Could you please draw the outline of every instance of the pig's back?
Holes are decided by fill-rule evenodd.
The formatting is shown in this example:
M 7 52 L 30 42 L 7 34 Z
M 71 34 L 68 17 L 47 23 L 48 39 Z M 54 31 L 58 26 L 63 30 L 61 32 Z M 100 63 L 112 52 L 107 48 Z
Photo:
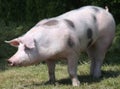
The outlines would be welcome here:
M 70 11 L 70 12 L 65 13 L 57 17 L 57 19 L 67 19 L 71 21 L 72 21 L 75 26 L 76 31 L 74 33 L 75 35 L 81 39 L 82 39 L 82 43 L 84 43 L 80 46 L 83 48 L 84 48 L 87 46 L 85 45 L 87 41 L 86 42 L 87 36 L 86 38 L 87 29 L 91 28 L 89 29 L 91 29 L 93 34 L 92 33 L 93 37 L 92 36 L 93 40 L 92 38 L 93 42 L 94 43 L 100 36 L 102 31 L 104 33 L 105 31 L 105 34 L 107 30 L 108 32 L 108 34 L 114 33 L 114 29 L 115 25 L 114 20 L 112 16 L 109 12 L 102 8 L 94 6 L 85 6 L 87 7 L 83 7 L 79 9 Z M 107 26 L 113 26 L 111 27 L 109 28 L 111 29 L 106 29 L 109 27 Z M 111 25 L 112 24 L 114 25 Z
M 96 14 L 97 15 L 102 12 L 106 13 L 107 15 L 108 13 L 109 12 L 105 11 L 105 9 L 99 7 L 93 6 L 84 6 L 86 7 L 82 7 L 78 9 L 67 12 L 57 17 L 57 18 L 64 19 L 68 19 L 73 21 L 78 20 L 82 21 L 83 19 L 85 21 L 86 20 L 92 17 L 90 16 L 94 14 L 95 15 Z

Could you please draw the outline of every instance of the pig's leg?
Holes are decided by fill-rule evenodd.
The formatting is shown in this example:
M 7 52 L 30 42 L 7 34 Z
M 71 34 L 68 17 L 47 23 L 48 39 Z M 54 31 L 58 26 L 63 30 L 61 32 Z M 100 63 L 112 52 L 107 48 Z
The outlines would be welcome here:
M 68 71 L 72 81 L 72 85 L 75 86 L 79 86 L 80 84 L 80 83 L 77 76 L 77 67 L 78 61 L 78 57 L 75 53 L 69 56 L 68 57 Z
M 91 58 L 91 62 L 90 73 L 93 77 L 98 78 L 101 76 L 101 65 L 102 65 L 105 53 L 103 52 L 102 54 L 102 52 L 90 50 L 88 53 L 90 58 Z
M 49 60 L 47 61 L 46 61 L 48 68 L 49 79 L 48 83 L 53 84 L 55 83 L 55 61 Z
M 98 78 L 101 76 L 101 66 L 105 57 L 105 53 L 106 53 L 108 48 L 111 43 L 112 42 L 108 39 L 106 39 L 107 37 L 103 39 L 99 39 L 93 46 L 89 48 L 87 52 L 88 52 L 88 54 L 91 59 L 91 64 L 90 73 L 93 77 Z

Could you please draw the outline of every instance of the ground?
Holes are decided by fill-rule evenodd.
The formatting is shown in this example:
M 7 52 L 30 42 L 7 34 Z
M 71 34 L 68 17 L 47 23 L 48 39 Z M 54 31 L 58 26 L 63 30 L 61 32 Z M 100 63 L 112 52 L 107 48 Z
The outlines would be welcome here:
M 67 72 L 67 65 L 62 63 L 57 63 L 56 70 L 55 72 L 57 80 L 55 85 L 47 84 L 48 85 L 44 84 L 47 82 L 48 78 L 47 67 L 45 63 L 40 63 L 39 65 L 35 65 L 27 67 L 9 67 L 4 63 L 0 64 L 0 66 L 3 66 L 3 67 L 0 67 L 1 68 L 0 73 L 0 89 L 119 89 L 120 87 L 120 64 L 110 64 L 112 63 L 106 64 L 108 63 L 103 64 L 102 69 L 103 76 L 99 79 L 95 79 L 90 76 L 89 75 L 89 62 L 91 61 L 85 61 L 81 63 L 79 63 L 78 70 L 78 76 L 81 83 L 82 84 L 78 87 L 74 87 L 71 85 L 71 81 Z M 4 67 L 3 65 L 4 64 L 5 64 Z

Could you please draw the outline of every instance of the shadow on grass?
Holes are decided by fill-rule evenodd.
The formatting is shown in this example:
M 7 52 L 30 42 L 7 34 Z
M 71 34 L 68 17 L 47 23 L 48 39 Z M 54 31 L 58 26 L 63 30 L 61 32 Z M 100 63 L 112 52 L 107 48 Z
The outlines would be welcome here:
M 90 84 L 99 82 L 103 80 L 104 79 L 110 78 L 114 78 L 120 75 L 120 71 L 113 71 L 109 70 L 111 71 L 102 71 L 103 76 L 101 78 L 97 79 L 93 78 L 92 76 L 86 75 L 79 75 L 78 77 L 80 81 L 80 83 L 86 83 Z M 31 85 L 27 85 L 24 87 L 36 86 L 37 87 L 45 85 L 72 85 L 71 80 L 70 78 L 64 78 L 66 79 L 57 80 L 55 84 L 46 84 L 46 82 L 38 83 L 40 82 L 35 82 Z
M 87 75 L 79 75 L 78 77 L 80 82 L 82 83 L 86 83 L 86 81 L 89 85 L 90 84 L 102 81 L 104 79 L 110 78 L 114 78 L 120 75 L 120 71 L 102 71 L 102 75 L 103 74 L 101 78 L 97 79 L 92 77 L 93 76 Z M 69 78 L 65 78 L 67 79 L 63 79 L 56 81 L 60 84 L 64 84 L 71 85 L 71 79 Z

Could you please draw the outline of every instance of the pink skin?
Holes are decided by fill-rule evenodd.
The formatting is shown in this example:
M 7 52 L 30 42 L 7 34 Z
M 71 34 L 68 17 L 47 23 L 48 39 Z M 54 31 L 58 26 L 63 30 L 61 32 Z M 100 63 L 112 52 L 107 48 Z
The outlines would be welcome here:
M 37 48 L 33 47 L 33 48 L 28 47 L 19 40 L 17 39 L 13 39 L 15 40 L 7 41 L 5 42 L 8 43 L 13 46 L 18 47 L 18 49 L 16 53 L 10 58 L 9 58 L 8 62 L 10 66 L 27 66 L 32 64 L 36 64 L 39 63 L 38 60 L 39 62 L 38 58 L 38 54 L 36 50 L 35 49 Z M 34 52 L 32 55 L 31 57 L 31 52 Z

